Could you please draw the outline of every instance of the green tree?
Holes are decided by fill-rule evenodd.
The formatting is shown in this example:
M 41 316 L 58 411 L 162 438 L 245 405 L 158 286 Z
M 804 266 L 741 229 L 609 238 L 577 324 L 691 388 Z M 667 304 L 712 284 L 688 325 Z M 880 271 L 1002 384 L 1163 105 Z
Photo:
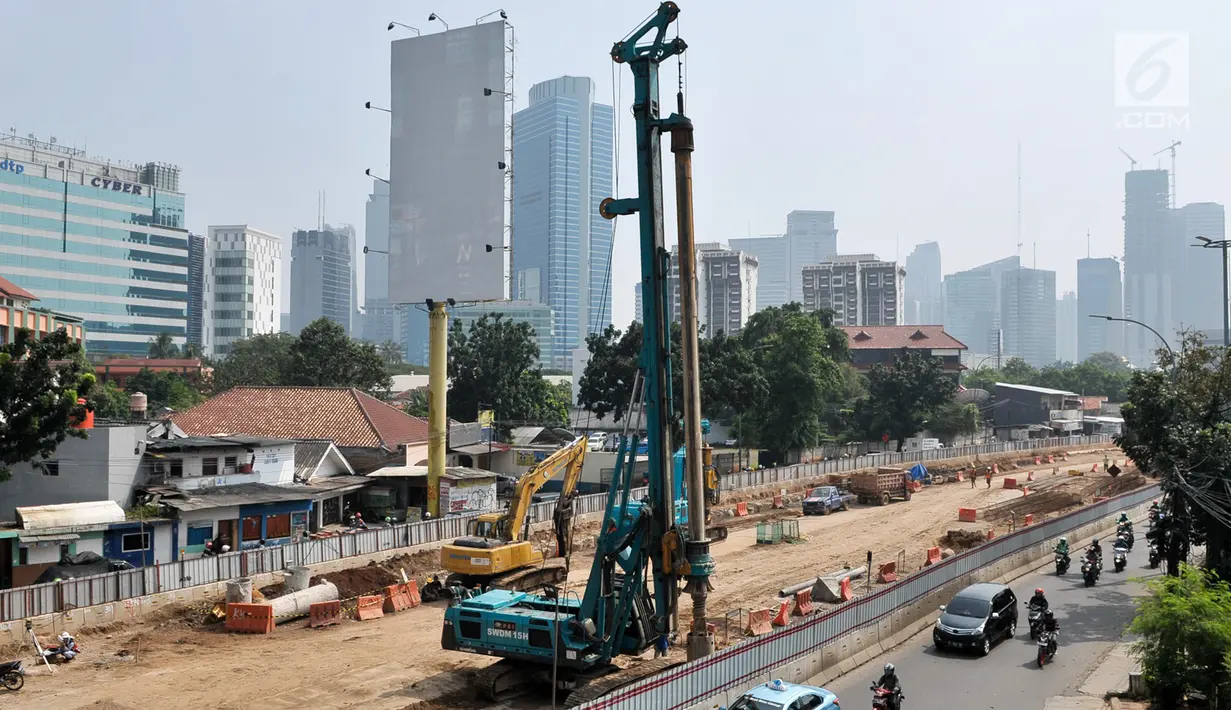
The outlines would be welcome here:
M 868 375 L 868 410 L 873 431 L 868 434 L 882 433 L 898 441 L 898 451 L 902 450 L 906 439 L 923 430 L 937 409 L 953 399 L 957 386 L 954 378 L 946 373 L 940 360 L 920 351 L 903 348 L 889 368 L 879 364 L 873 365 Z
M 560 407 L 559 390 L 543 378 L 538 363 L 540 355 L 533 328 L 527 322 L 515 322 L 499 314 L 486 314 L 471 323 L 469 330 L 465 331 L 459 321 L 454 321 L 449 333 L 449 354 L 448 371 L 451 383 L 448 395 L 448 410 L 451 416 L 461 419 L 477 418 L 479 409 L 494 408 L 503 433 L 507 434 L 512 422 L 523 422 L 546 426 L 564 426 L 568 420 L 568 394 Z
M 304 327 L 290 350 L 291 370 L 287 379 L 290 385 L 329 387 L 355 387 L 369 392 L 388 390 L 392 381 L 385 368 L 385 362 L 373 344 L 351 339 L 341 325 L 323 316 Z
M 1211 708 L 1227 707 L 1228 659 L 1231 654 L 1231 587 L 1215 575 L 1183 564 L 1178 576 L 1167 576 L 1147 582 L 1148 595 L 1138 602 L 1137 614 L 1129 630 L 1140 637 L 1133 649 L 1140 658 L 1147 691 L 1159 708 L 1177 708 L 1188 691 L 1196 691 L 1217 702 Z
M 159 359 L 167 359 L 179 357 L 179 347 L 174 343 L 173 336 L 168 332 L 161 332 L 154 337 L 150 339 L 148 349 L 149 357 Z
M 70 428 L 72 419 L 85 416 L 86 406 L 78 404 L 78 398 L 88 398 L 95 381 L 94 375 L 86 370 L 79 357 L 81 346 L 69 339 L 65 331 L 56 331 L 37 341 L 28 329 L 18 329 L 12 341 L 0 348 L 0 483 L 11 478 L 11 467 L 16 463 L 31 462 L 37 464 L 53 455 L 59 444 L 69 436 L 85 437 L 84 432 Z
M 90 408 L 94 411 L 96 416 L 103 418 L 122 419 L 127 419 L 130 413 L 129 396 L 125 391 L 116 386 L 114 382 L 108 381 L 92 388 L 88 399 Z
M 825 405 L 840 388 L 842 373 L 839 361 L 834 359 L 835 351 L 846 354 L 846 334 L 825 326 L 823 318 L 791 309 L 783 313 L 771 313 L 773 328 L 758 329 L 759 341 L 755 346 L 758 363 L 765 379 L 767 395 L 755 407 L 757 442 L 771 451 L 781 452 L 815 446 L 824 436 L 821 420 Z M 754 315 L 749 324 L 761 326 L 753 322 L 760 314 L 777 310 L 772 308 Z M 836 331 L 841 340 L 833 338 L 830 331 Z
M 642 342 L 642 324 L 634 321 L 623 332 L 609 325 L 603 332 L 589 335 L 586 340 L 590 358 L 579 382 L 578 406 L 602 418 L 611 415 L 613 421 L 620 422 L 628 411 L 629 403 L 634 395 L 633 388 L 640 365 Z
M 946 444 L 950 446 L 957 437 L 977 433 L 982 423 L 982 418 L 976 405 L 969 403 L 963 403 L 952 400 L 937 407 L 932 413 L 927 425 L 927 429 Z
M 233 342 L 229 354 L 214 363 L 213 385 L 217 391 L 224 391 L 236 386 L 277 386 L 289 384 L 292 367 L 292 349 L 299 338 L 286 333 L 256 335 Z
M 396 365 L 401 364 L 404 360 L 404 350 L 399 344 L 391 340 L 387 340 L 378 345 L 378 351 L 385 362 L 390 365 Z
M 409 400 L 402 410 L 408 415 L 421 418 L 427 418 L 429 413 L 428 388 L 418 388 L 411 391 Z
M 703 410 L 706 416 L 726 420 L 730 420 L 761 405 L 767 394 L 768 383 L 762 373 L 753 352 L 748 349 L 740 338 L 727 336 L 720 332 L 711 338 L 700 340 L 700 384 Z
M 155 372 L 145 367 L 138 373 L 128 378 L 126 382 L 126 391 L 129 395 L 139 392 L 146 394 L 150 409 L 154 410 L 164 407 L 179 411 L 186 410 L 204 401 L 204 396 L 181 375 L 174 372 Z

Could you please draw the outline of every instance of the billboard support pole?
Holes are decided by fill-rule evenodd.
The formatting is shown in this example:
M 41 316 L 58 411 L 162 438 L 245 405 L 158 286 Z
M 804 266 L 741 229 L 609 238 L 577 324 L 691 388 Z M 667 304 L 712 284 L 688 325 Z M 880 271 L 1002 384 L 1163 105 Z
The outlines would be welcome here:
M 447 428 L 446 406 L 447 400 L 447 354 L 448 314 L 445 300 L 429 301 L 429 408 L 428 487 L 428 513 L 434 519 L 441 518 L 440 499 L 440 482 L 445 470 Z

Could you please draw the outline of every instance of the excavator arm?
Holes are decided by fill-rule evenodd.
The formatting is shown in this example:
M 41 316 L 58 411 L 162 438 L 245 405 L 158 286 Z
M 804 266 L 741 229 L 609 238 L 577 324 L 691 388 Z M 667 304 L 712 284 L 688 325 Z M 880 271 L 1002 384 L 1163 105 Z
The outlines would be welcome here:
M 497 521 L 496 532 L 499 538 L 508 542 L 516 542 L 521 539 L 527 515 L 534 496 L 547 481 L 564 472 L 564 488 L 562 489 L 561 500 L 577 486 L 587 446 L 586 437 L 577 437 L 569 444 L 554 452 L 532 468 L 520 478 L 506 513 Z
M 568 558 L 572 549 L 572 520 L 574 513 L 574 503 L 588 445 L 583 445 L 574 449 L 565 469 L 560 498 L 553 513 L 553 524 L 557 545 L 557 556 Z

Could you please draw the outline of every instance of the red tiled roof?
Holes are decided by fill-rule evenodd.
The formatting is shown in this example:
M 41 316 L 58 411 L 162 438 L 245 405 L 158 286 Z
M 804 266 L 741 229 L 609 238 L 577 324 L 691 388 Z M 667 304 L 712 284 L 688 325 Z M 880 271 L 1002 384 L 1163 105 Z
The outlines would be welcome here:
M 0 295 L 4 295 L 11 298 L 34 301 L 39 299 L 35 295 L 21 288 L 15 284 L 1 276 L 0 277 Z
M 397 445 L 425 443 L 428 439 L 428 426 L 425 420 L 410 416 L 356 389 L 316 387 L 234 387 L 189 410 L 172 416 L 172 421 L 189 435 L 242 434 L 280 438 L 330 440 L 340 447 L 396 449 Z
M 967 349 L 965 345 L 944 331 L 942 325 L 911 325 L 907 326 L 839 326 L 848 336 L 850 349 L 876 349 L 876 350 L 909 348 L 944 349 Z

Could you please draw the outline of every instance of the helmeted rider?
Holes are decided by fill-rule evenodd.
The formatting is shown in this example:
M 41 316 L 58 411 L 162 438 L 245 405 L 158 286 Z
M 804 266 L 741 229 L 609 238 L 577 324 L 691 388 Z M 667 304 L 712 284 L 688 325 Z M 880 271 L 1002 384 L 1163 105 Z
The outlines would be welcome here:
M 895 666 L 891 663 L 885 663 L 882 676 L 877 681 L 875 687 L 890 690 L 893 694 L 890 704 L 892 709 L 896 710 L 900 707 L 899 700 L 902 696 L 902 688 L 900 680 L 896 675 L 896 671 Z
M 1043 588 L 1036 588 L 1033 595 L 1028 602 L 1028 608 L 1035 609 L 1042 611 L 1047 611 L 1049 608 L 1049 603 L 1045 596 Z
M 1070 553 L 1069 545 L 1066 537 L 1060 537 L 1055 549 L 1055 552 L 1063 555 L 1067 561 L 1069 557 Z
M 1161 507 L 1158 501 L 1153 501 L 1149 507 L 1148 512 L 1151 517 L 1156 517 L 1161 511 Z

